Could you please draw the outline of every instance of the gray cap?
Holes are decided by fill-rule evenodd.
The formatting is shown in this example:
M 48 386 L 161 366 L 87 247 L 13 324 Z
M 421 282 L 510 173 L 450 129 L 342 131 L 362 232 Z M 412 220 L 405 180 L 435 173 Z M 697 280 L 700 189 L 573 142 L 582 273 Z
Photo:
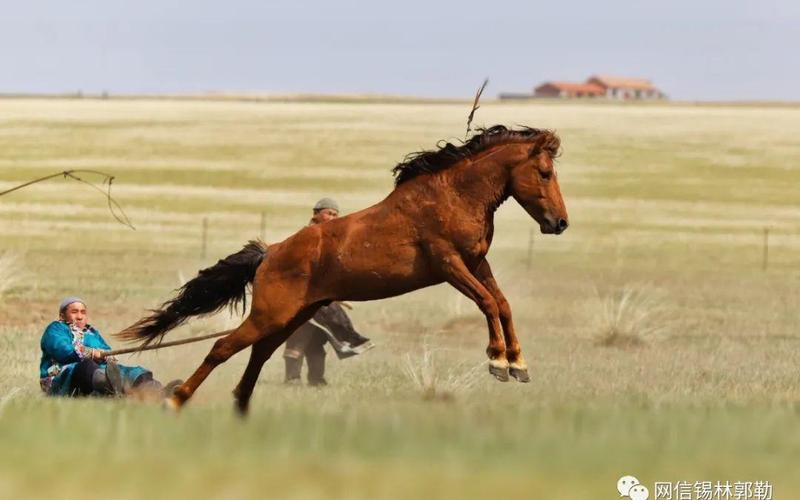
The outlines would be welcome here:
M 82 304 L 86 304 L 84 300 L 79 297 L 75 296 L 70 296 L 63 299 L 60 304 L 59 309 L 59 313 L 63 313 L 66 308 L 71 304 L 76 302 L 80 302 Z
M 338 212 L 340 211 L 338 203 L 334 200 L 326 197 L 319 200 L 315 205 L 313 209 L 315 212 L 320 210 L 327 209 L 332 209 Z

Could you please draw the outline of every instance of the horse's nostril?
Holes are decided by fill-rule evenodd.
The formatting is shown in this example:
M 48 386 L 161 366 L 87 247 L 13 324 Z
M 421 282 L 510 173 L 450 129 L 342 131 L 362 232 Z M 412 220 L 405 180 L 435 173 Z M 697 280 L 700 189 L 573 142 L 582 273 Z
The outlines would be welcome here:
M 558 228 L 561 230 L 565 230 L 568 226 L 569 225 L 566 219 L 561 218 L 558 222 Z

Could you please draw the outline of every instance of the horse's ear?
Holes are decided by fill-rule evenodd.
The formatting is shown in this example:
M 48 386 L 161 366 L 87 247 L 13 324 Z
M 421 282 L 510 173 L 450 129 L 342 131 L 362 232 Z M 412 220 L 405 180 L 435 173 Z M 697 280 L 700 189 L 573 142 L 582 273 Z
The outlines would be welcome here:
M 553 131 L 545 130 L 536 137 L 529 152 L 530 156 L 535 156 L 543 151 L 548 153 L 551 158 L 555 158 L 559 155 L 560 143 L 560 138 Z

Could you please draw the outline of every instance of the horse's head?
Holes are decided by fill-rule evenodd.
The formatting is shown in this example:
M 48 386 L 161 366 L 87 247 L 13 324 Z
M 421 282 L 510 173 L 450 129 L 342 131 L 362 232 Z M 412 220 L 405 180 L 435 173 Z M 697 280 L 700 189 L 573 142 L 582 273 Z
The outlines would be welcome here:
M 553 162 L 558 153 L 560 146 L 560 140 L 555 133 L 548 131 L 542 131 L 534 140 L 531 146 L 525 145 L 527 149 L 523 159 L 512 166 L 510 184 L 511 194 L 518 203 L 539 223 L 541 232 L 545 234 L 561 234 L 568 226 L 568 214 L 563 200 Z

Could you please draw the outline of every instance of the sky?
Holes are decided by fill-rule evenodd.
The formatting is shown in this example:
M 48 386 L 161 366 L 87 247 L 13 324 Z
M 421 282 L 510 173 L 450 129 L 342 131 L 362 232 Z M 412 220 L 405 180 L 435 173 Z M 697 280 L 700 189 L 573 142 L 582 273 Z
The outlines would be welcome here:
M 428 97 L 471 97 L 485 76 L 492 80 L 486 94 L 527 91 L 546 80 L 582 81 L 594 73 L 649 78 L 675 100 L 800 100 L 800 0 L 737 0 L 587 1 L 565 0 L 443 1 L 261 0 L 194 1 L 156 0 L 76 0 L 70 1 L 0 0 L 0 93 L 175 93 L 222 92 L 387 94 Z

